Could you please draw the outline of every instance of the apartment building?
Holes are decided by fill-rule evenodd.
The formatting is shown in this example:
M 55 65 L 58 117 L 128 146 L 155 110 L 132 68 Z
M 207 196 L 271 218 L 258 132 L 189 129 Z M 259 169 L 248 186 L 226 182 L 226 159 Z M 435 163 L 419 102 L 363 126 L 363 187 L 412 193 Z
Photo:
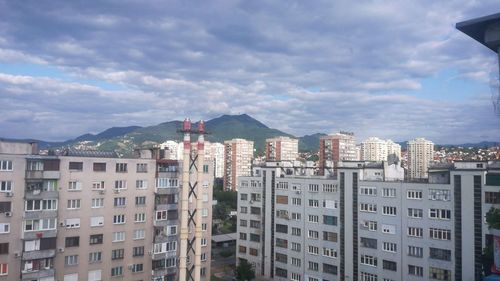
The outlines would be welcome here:
M 424 179 L 428 177 L 427 170 L 428 172 L 429 164 L 433 162 L 434 150 L 434 144 L 430 141 L 423 138 L 418 138 L 408 142 L 407 150 L 408 160 L 408 179 Z
M 312 281 L 327 280 L 479 280 L 482 273 L 482 249 L 493 240 L 483 219 L 490 207 L 500 202 L 500 162 L 465 162 L 447 166 L 432 167 L 429 171 L 429 181 L 419 183 L 403 181 L 404 172 L 398 164 L 358 161 L 339 162 L 338 178 L 307 176 L 290 172 L 287 168 L 271 163 L 253 168 L 252 177 L 240 177 L 240 187 L 238 197 L 237 258 L 246 260 L 253 264 L 257 275 L 278 280 Z
M 298 156 L 298 139 L 292 139 L 294 138 L 280 136 L 275 138 L 266 139 L 266 148 L 265 146 L 266 160 L 269 161 L 293 161 L 297 160 Z
M 119 158 L 113 153 L 90 151 L 66 151 L 61 155 L 39 155 L 35 144 L 14 143 L 0 141 L 0 207 L 0 223 L 4 232 L 0 234 L 0 280 L 35 280 L 39 281 L 62 280 L 153 280 L 157 281 L 174 280 L 178 278 L 177 258 L 179 254 L 179 190 L 182 186 L 178 177 L 183 165 L 177 161 L 160 158 L 160 149 L 149 149 L 138 151 L 136 158 Z M 206 172 L 197 191 L 204 199 L 203 218 L 205 246 L 202 250 L 202 280 L 208 280 L 210 273 L 210 255 L 211 187 L 213 175 L 208 172 L 212 161 L 206 161 L 207 167 L 202 167 Z M 23 206 L 17 211 L 12 206 Z M 194 204 L 189 208 L 194 211 Z
M 249 141 L 244 139 L 233 139 L 224 142 L 224 190 L 238 190 L 238 177 L 243 176 L 249 176 L 251 173 L 251 164 L 253 156 L 254 145 L 253 141 Z
M 220 143 L 210 143 L 207 147 L 207 151 L 209 151 L 210 155 L 213 159 L 214 163 L 215 177 L 218 178 L 223 178 L 224 174 L 224 151 L 225 147 L 224 144 Z
M 319 158 L 319 175 L 337 175 L 337 168 L 339 161 L 349 161 L 358 160 L 358 151 L 356 147 L 355 138 L 353 133 L 345 132 L 336 133 L 336 134 L 320 137 Z
M 387 161 L 389 155 L 393 155 L 399 158 L 400 160 L 401 156 L 401 145 L 397 144 L 390 140 L 383 140 L 376 137 L 371 137 L 361 142 L 361 158 L 358 160 L 371 161 Z

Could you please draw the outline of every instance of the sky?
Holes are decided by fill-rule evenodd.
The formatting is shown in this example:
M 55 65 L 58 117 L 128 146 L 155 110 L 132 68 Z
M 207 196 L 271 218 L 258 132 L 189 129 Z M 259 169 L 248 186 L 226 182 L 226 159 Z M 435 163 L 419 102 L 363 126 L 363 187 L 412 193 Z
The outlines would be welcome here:
M 50 141 L 67 140 L 86 133 L 97 133 L 111 127 L 136 125 L 148 126 L 189 117 L 193 120 L 214 118 L 224 114 L 248 114 L 269 126 L 299 136 L 321 132 L 353 131 L 359 141 L 371 136 L 400 141 L 423 137 L 442 145 L 484 141 L 500 141 L 500 117 L 494 114 L 490 84 L 491 76 L 498 76 L 497 55 L 454 27 L 457 22 L 500 12 L 499 0 L 401 1 L 216 1 L 14 1 L 0 0 L 0 137 L 40 139 Z

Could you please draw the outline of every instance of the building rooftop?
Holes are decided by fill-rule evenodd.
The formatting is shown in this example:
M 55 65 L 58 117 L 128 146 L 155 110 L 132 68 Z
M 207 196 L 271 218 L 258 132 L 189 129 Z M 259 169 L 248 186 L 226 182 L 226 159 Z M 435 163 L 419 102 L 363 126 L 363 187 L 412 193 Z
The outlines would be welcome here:
M 67 149 L 69 150 L 65 150 L 62 154 L 62 156 L 66 156 L 85 157 L 90 157 L 109 158 L 118 158 L 118 154 L 115 152 L 106 151 L 86 150 L 79 150 Z
M 500 42 L 496 41 L 490 42 L 487 43 L 485 37 L 485 32 L 492 24 L 496 24 L 500 23 L 500 13 L 494 14 L 469 20 L 457 23 L 456 28 L 471 37 L 477 41 L 490 49 L 496 53 L 497 53 L 500 46 Z

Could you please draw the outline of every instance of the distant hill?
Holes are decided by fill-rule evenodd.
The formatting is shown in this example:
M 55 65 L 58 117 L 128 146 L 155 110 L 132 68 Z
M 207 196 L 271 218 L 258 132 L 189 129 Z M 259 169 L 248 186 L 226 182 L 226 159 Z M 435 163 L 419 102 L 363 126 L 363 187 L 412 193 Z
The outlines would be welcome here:
M 78 149 L 94 149 L 108 151 L 115 151 L 124 155 L 130 155 L 134 148 L 138 146 L 162 143 L 167 140 L 182 141 L 182 135 L 177 130 L 181 128 L 182 121 L 168 121 L 157 125 L 142 127 L 137 126 L 119 127 L 113 127 L 96 134 L 85 134 L 70 140 L 59 142 L 47 142 L 42 140 L 26 139 L 20 141 L 37 141 L 40 148 L 44 149 L 51 148 L 55 149 L 68 147 Z M 270 128 L 261 122 L 246 114 L 240 115 L 225 115 L 206 121 L 206 128 L 209 133 L 206 137 L 207 141 L 220 142 L 235 138 L 242 138 L 254 141 L 254 146 L 258 154 L 262 154 L 265 146 L 265 139 L 278 136 L 285 136 L 294 137 L 294 136 L 276 129 Z M 304 152 L 317 152 L 319 148 L 319 138 L 327 134 L 318 133 L 299 137 L 299 151 Z M 478 147 L 490 147 L 500 144 L 496 142 L 481 142 L 479 143 L 470 143 L 458 145 L 444 145 L 447 146 Z M 407 142 L 398 142 L 405 150 Z M 193 126 L 197 127 L 197 122 Z

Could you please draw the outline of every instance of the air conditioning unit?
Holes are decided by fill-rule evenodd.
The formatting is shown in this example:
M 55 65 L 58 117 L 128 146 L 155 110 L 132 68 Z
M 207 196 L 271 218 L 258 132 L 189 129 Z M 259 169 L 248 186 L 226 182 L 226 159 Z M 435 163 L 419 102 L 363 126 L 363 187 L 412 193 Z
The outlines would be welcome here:
M 101 190 L 100 189 L 99 194 L 104 195 L 105 194 L 105 190 Z
M 255 202 L 252 200 L 250 200 L 249 203 L 252 204 Z
M 59 249 L 58 247 L 58 252 L 64 252 L 64 248 L 60 247 Z
M 17 258 L 21 256 L 20 252 L 15 252 L 14 255 L 15 258 Z
M 6 195 L 6 197 L 13 197 L 14 193 L 13 195 L 13 192 L 7 192 Z
M 62 227 L 66 225 L 65 224 L 64 222 L 60 222 L 60 224 L 58 224 Z
M 7 217 L 11 217 L 12 216 L 12 212 L 5 212 L 5 216 Z

